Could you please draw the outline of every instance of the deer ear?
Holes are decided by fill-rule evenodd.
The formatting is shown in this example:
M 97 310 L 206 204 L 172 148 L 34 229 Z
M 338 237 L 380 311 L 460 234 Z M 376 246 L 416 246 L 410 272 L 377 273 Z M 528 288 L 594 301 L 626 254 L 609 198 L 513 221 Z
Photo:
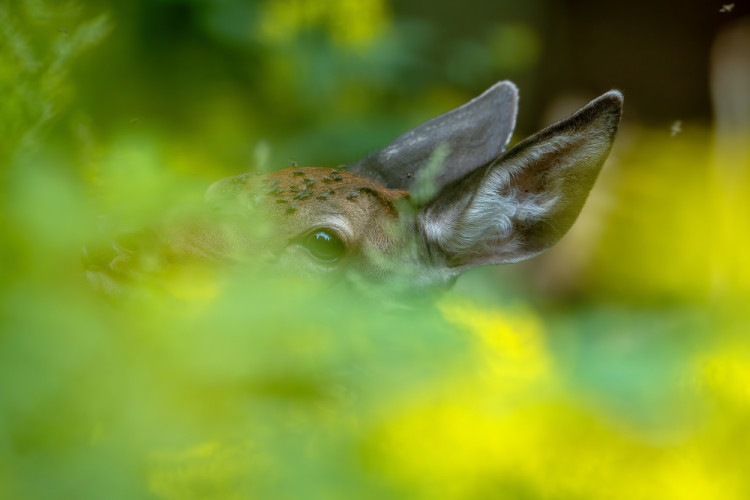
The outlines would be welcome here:
M 577 217 L 610 150 L 619 122 L 623 101 L 622 93 L 611 91 L 598 98 L 568 118 L 519 143 L 496 160 L 443 188 L 436 198 L 419 209 L 418 222 L 431 255 L 441 257 L 447 266 L 457 271 L 479 265 L 515 262 L 534 256 L 551 246 L 567 232 Z
M 370 155 L 351 167 L 350 172 L 379 182 L 388 188 L 408 190 L 422 169 L 428 165 L 433 153 L 440 144 L 447 146 L 448 154 L 434 180 L 438 186 L 443 186 L 463 176 L 472 170 L 486 164 L 505 150 L 514 129 L 517 111 L 518 93 L 516 86 L 507 80 L 495 84 L 481 95 L 463 105 L 424 123 L 400 136 L 384 148 Z

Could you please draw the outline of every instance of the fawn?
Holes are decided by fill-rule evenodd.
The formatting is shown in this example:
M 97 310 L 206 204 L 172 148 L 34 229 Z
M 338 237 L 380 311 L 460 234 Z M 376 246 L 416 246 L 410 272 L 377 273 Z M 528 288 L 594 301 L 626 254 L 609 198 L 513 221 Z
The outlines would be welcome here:
M 274 263 L 288 271 L 312 276 L 354 274 L 368 281 L 381 282 L 396 278 L 417 286 L 448 283 L 464 270 L 481 265 L 509 263 L 533 257 L 557 242 L 574 223 L 611 148 L 619 123 L 623 101 L 622 93 L 613 90 L 597 98 L 571 116 L 506 149 L 516 122 L 518 94 L 515 84 L 502 80 L 474 99 L 403 134 L 381 150 L 346 168 L 292 167 L 264 176 L 244 174 L 218 181 L 207 190 L 206 202 L 211 214 L 157 233 L 158 244 L 126 249 L 115 245 L 115 256 L 103 264 L 92 264 L 87 273 L 91 281 L 109 290 L 117 280 L 134 275 L 144 252 L 158 255 L 159 266 L 191 261 L 255 264 Z

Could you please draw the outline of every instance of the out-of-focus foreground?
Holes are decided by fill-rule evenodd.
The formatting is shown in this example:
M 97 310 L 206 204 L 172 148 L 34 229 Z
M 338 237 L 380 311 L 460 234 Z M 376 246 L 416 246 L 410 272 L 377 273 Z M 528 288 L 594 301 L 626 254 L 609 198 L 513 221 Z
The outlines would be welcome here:
M 242 171 L 268 172 L 290 164 L 332 165 L 354 161 L 414 125 L 467 100 L 497 79 L 512 78 L 521 85 L 519 138 L 534 130 L 531 97 L 549 44 L 535 23 L 556 8 L 540 0 L 522 8 L 498 1 L 507 18 L 486 16 L 474 39 L 414 16 L 419 2 L 409 2 L 409 16 L 384 0 L 223 2 L 166 1 L 64 3 L 0 0 L 0 498 L 607 498 L 742 499 L 750 497 L 750 445 L 745 430 L 750 419 L 750 342 L 748 338 L 750 183 L 750 26 L 739 18 L 743 7 L 708 9 L 722 20 L 703 74 L 714 115 L 677 116 L 665 122 L 636 104 L 652 102 L 634 91 L 632 109 L 625 84 L 626 116 L 610 159 L 575 229 L 547 254 L 525 264 L 471 270 L 451 290 L 428 301 L 352 292 L 286 277 L 188 274 L 160 276 L 113 300 L 99 296 L 87 285 L 80 262 L 82 245 L 109 240 L 108 229 L 149 227 L 177 204 L 199 199 L 209 182 Z M 587 86 L 566 75 L 567 93 L 549 98 L 546 122 L 576 108 Z M 426 58 L 438 44 L 450 55 L 439 65 Z M 651 50 L 633 41 L 632 51 Z M 607 30 L 595 32 L 607 44 Z

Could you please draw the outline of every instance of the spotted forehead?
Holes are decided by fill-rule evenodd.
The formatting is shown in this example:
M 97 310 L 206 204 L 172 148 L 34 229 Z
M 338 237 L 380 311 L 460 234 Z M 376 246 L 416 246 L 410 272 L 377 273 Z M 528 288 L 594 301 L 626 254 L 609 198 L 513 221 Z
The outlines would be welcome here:
M 392 202 L 408 194 L 403 191 L 389 189 L 376 182 L 336 168 L 306 167 L 296 167 L 282 170 L 269 175 L 261 180 L 260 186 L 265 195 L 271 197 L 278 208 L 283 208 L 286 213 L 293 213 L 306 207 L 325 205 L 329 202 L 338 205 L 344 202 L 354 204 L 358 203 L 364 197 L 373 197 L 378 201 L 390 212 L 396 214 Z

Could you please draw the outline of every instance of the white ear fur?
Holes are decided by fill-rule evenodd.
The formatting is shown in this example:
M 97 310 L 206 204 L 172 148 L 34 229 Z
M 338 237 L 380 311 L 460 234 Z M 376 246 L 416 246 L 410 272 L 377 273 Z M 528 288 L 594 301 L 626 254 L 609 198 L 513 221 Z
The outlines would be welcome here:
M 420 210 L 419 224 L 430 254 L 457 271 L 478 265 L 506 263 L 527 259 L 547 249 L 564 235 L 576 219 L 610 150 L 619 121 L 623 100 L 622 93 L 611 91 L 595 100 L 570 117 L 521 142 L 490 164 L 469 174 L 443 189 L 434 200 Z

